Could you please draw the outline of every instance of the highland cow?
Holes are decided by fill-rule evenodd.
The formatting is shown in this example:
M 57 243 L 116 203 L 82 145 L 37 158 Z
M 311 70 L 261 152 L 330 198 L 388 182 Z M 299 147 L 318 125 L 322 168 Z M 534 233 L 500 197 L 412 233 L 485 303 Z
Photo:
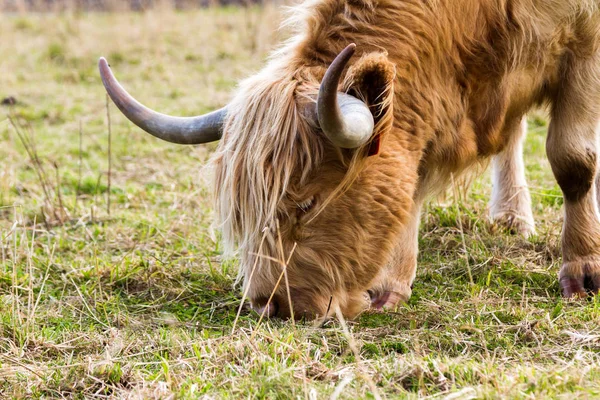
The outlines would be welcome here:
M 600 0 L 311 0 L 295 8 L 288 25 L 297 29 L 294 37 L 277 51 L 263 71 L 243 82 L 229 105 L 208 115 L 190 118 L 171 117 L 151 111 L 130 97 L 114 78 L 104 58 L 100 62 L 101 76 L 111 98 L 129 119 L 152 135 L 174 143 L 195 144 L 221 140 L 214 157 L 217 222 L 228 250 L 238 252 L 245 289 L 252 307 L 271 316 L 324 316 L 338 307 L 349 318 L 367 308 L 389 308 L 409 298 L 416 271 L 419 217 L 424 199 L 448 186 L 452 177 L 491 157 L 493 172 L 492 219 L 503 223 L 525 237 L 535 232 L 522 158 L 522 145 L 526 130 L 525 114 L 532 108 L 547 104 L 551 116 L 546 150 L 555 176 L 564 194 L 563 265 L 558 277 L 564 296 L 584 296 L 600 289 L 600 229 L 598 164 L 600 108 Z

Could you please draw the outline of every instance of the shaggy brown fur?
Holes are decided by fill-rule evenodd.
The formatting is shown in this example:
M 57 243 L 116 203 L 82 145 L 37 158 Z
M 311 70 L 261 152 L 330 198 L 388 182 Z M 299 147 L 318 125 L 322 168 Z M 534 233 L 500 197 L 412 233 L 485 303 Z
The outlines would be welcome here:
M 594 179 L 597 169 L 597 128 L 600 117 L 600 1 L 593 0 L 312 0 L 294 9 L 288 24 L 298 30 L 296 36 L 276 53 L 263 71 L 242 84 L 232 104 L 215 162 L 216 172 L 215 192 L 220 226 L 229 249 L 238 248 L 245 288 L 254 307 L 264 307 L 285 267 L 285 283 L 278 286 L 268 312 L 286 316 L 292 312 L 321 317 L 336 305 L 350 318 L 369 305 L 368 289 L 376 307 L 390 306 L 408 297 L 415 274 L 419 212 L 424 197 L 450 182 L 450 174 L 456 174 L 497 153 L 495 165 L 499 172 L 492 211 L 501 219 L 509 209 L 513 218 L 523 218 L 532 225 L 529 199 L 520 165 L 520 123 L 528 109 L 546 102 L 552 106 L 552 124 L 547 148 L 554 171 L 567 199 L 564 241 L 565 266 L 561 274 L 567 296 L 600 286 L 600 221 Z M 366 101 L 377 119 L 374 137 L 381 135 L 381 153 L 367 158 L 369 145 L 353 151 L 334 148 L 305 114 L 309 104 L 315 101 L 321 78 L 331 61 L 347 44 L 355 42 L 360 56 L 352 58 L 342 89 Z M 509 204 L 520 189 L 524 193 L 519 205 Z

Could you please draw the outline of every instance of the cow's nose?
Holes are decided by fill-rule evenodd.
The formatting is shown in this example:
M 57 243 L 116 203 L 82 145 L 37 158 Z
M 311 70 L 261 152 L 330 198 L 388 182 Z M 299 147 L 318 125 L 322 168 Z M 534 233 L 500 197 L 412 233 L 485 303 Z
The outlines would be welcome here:
M 252 307 L 258 315 L 263 315 L 263 313 L 265 317 L 271 318 L 276 317 L 279 311 L 279 305 L 277 301 L 273 298 L 270 302 L 263 304 L 259 303 L 252 306 Z

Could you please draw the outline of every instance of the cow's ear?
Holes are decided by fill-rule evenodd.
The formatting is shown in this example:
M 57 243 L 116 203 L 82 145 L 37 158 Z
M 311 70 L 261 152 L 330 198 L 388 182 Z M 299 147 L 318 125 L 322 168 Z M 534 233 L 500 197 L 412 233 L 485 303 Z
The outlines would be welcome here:
M 362 100 L 368 105 L 374 117 L 375 127 L 370 153 L 371 155 L 379 153 L 379 145 L 381 137 L 392 127 L 393 119 L 393 109 L 394 89 L 395 67 L 389 60 L 385 53 L 376 52 L 367 54 L 351 66 L 344 81 L 343 88 L 346 92 Z

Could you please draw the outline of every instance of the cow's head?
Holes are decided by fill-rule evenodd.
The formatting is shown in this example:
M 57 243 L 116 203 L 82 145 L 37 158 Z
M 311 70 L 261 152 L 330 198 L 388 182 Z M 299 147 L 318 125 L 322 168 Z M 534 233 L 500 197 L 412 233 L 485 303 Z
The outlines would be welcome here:
M 356 47 L 352 44 L 337 55 L 329 67 L 303 67 L 299 56 L 273 62 L 262 72 L 244 82 L 232 102 L 220 110 L 194 118 L 171 117 L 149 110 L 127 94 L 114 78 L 105 60 L 99 61 L 102 79 L 109 94 L 120 110 L 135 124 L 155 136 L 173 143 L 196 144 L 222 140 L 214 158 L 217 220 L 227 247 L 238 251 L 245 291 L 253 308 L 272 316 L 323 316 L 338 305 L 347 316 L 353 316 L 367 305 L 366 291 L 380 270 L 390 259 L 398 232 L 411 204 L 411 190 L 402 185 L 402 179 L 417 172 L 407 170 L 401 161 L 402 146 L 386 148 L 376 157 L 368 156 L 378 152 L 379 142 L 391 128 L 394 68 L 383 53 L 369 53 L 346 69 Z M 339 83 L 345 70 L 345 79 Z

